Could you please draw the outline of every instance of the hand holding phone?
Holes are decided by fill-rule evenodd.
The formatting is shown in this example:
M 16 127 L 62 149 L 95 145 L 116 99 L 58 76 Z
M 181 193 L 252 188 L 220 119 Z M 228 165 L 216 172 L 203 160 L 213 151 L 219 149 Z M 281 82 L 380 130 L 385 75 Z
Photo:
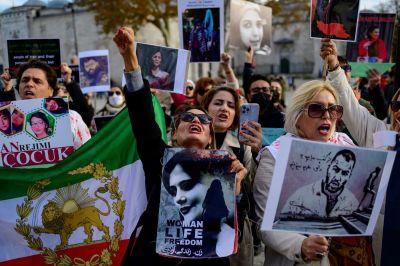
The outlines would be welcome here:
M 253 135 L 249 130 L 243 129 L 243 124 L 250 122 L 248 121 L 253 121 L 257 122 L 258 121 L 259 111 L 259 105 L 255 103 L 246 103 L 241 106 L 240 111 L 240 123 L 239 132 L 243 130 L 246 134 Z M 246 139 L 242 136 L 239 133 L 239 141 L 243 143 Z

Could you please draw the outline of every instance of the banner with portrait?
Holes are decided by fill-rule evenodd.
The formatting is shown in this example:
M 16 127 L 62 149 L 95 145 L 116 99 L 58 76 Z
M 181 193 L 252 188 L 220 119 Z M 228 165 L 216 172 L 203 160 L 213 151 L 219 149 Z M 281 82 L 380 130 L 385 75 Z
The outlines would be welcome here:
M 191 51 L 191 57 L 190 62 L 220 62 L 220 56 L 224 50 L 224 0 L 180 0 L 178 3 L 178 17 L 180 40 L 180 48 Z
M 390 56 L 396 16 L 395 14 L 375 13 L 360 13 L 357 35 L 357 42 L 353 43 L 347 43 L 346 56 L 349 62 L 370 63 L 388 63 L 390 60 Z
M 5 102 L 0 102 L 0 152 L 1 156 L 0 163 L 0 167 L 8 168 L 11 167 L 23 167 L 37 165 L 43 165 L 54 164 L 64 159 L 74 151 L 73 142 L 73 138 L 71 129 L 67 97 L 57 97 L 53 98 L 45 98 Z
M 136 51 L 143 78 L 147 79 L 151 88 L 168 91 L 176 93 L 185 94 L 185 80 L 186 82 L 190 56 L 190 52 L 186 50 L 146 44 L 137 42 L 136 45 Z
M 201 258 L 224 257 L 236 253 L 237 245 L 237 228 L 235 204 L 235 173 L 230 172 L 231 162 L 228 151 L 173 148 L 166 150 L 163 160 L 163 166 L 158 225 L 157 233 L 156 252 L 165 256 L 185 258 Z
M 18 39 L 16 40 L 7 40 L 8 61 L 9 65 L 9 71 L 12 78 L 16 78 L 16 73 L 19 66 L 20 65 L 27 62 L 30 59 L 37 59 L 46 62 L 50 66 L 51 66 L 56 73 L 57 77 L 61 78 L 61 74 L 60 67 L 61 63 L 60 46 L 60 39 Z
M 311 0 L 311 9 L 310 30 L 312 38 L 328 38 L 337 40 L 356 41 L 356 36 L 357 24 L 360 5 L 360 1 L 335 0 L 337 1 L 315 0 Z
M 93 50 L 91 51 L 87 51 L 79 52 L 79 83 L 83 93 L 109 91 L 110 87 L 109 50 Z
M 271 54 L 272 30 L 272 8 L 250 2 L 239 0 L 232 0 L 230 10 L 230 22 L 229 45 L 231 48 L 235 48 L 243 50 L 248 50 L 251 46 L 256 54 L 267 55 Z
M 319 142 L 283 137 L 279 150 L 261 230 L 291 231 L 300 233 L 330 236 L 372 235 L 383 201 L 396 153 L 387 151 L 329 144 Z

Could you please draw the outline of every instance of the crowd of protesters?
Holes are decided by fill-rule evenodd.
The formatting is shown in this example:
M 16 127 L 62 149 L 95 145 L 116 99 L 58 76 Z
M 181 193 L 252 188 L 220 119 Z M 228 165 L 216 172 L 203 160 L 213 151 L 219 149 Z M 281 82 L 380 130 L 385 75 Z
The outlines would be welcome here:
M 289 90 L 286 78 L 282 75 L 272 75 L 260 72 L 256 67 L 253 47 L 244 51 L 245 61 L 242 73 L 235 73 L 231 66 L 231 56 L 225 52 L 221 56 L 222 83 L 220 77 L 200 77 L 197 81 L 187 80 L 184 89 L 185 95 L 153 90 L 146 80 L 142 80 L 134 46 L 134 34 L 132 29 L 123 27 L 117 32 L 114 39 L 124 61 L 127 84 L 124 88 L 115 85 L 111 86 L 105 105 L 96 113 L 79 87 L 71 78 L 71 70 L 67 64 L 61 64 L 62 84 L 58 83 L 54 71 L 47 64 L 37 60 L 32 60 L 20 66 L 17 75 L 15 88 L 22 100 L 65 95 L 69 97 L 70 121 L 76 149 L 90 139 L 94 116 L 115 115 L 124 108 L 128 108 L 133 130 L 138 140 L 139 155 L 142 160 L 148 182 L 148 207 L 145 212 L 145 220 L 139 237 L 133 236 L 123 261 L 124 265 L 199 265 L 253 265 L 253 258 L 265 249 L 265 265 L 299 265 L 317 262 L 321 265 L 373 265 L 380 262 L 382 223 L 378 224 L 373 237 L 347 237 L 329 239 L 323 236 L 273 232 L 261 232 L 260 228 L 268 195 L 276 158 L 268 149 L 263 149 L 263 128 L 284 128 L 287 135 L 322 142 L 372 147 L 372 134 L 384 128 L 400 132 L 400 90 L 394 87 L 394 68 L 383 74 L 374 69 L 368 71 L 366 78 L 358 78 L 354 85 L 350 85 L 351 69 L 345 58 L 338 56 L 335 43 L 328 39 L 321 40 L 321 58 L 328 61 L 328 81 L 311 81 L 298 87 L 288 105 L 285 101 L 285 93 Z M 154 127 L 154 120 L 151 116 L 151 91 L 165 103 L 164 109 L 171 146 L 204 149 L 212 143 L 214 148 L 227 150 L 233 155 L 232 164 L 238 176 L 236 191 L 241 196 L 237 203 L 239 242 L 237 254 L 222 259 L 180 260 L 160 256 L 155 253 L 155 241 L 159 196 L 159 180 L 161 170 L 160 159 L 167 146 L 161 141 L 158 128 Z M 240 104 L 247 103 L 257 103 L 260 108 L 258 121 L 253 121 L 238 130 Z M 3 86 L 0 101 L 11 101 L 16 99 L 10 75 L 6 72 L 1 75 Z M 353 255 L 336 253 L 334 243 L 356 251 L 364 258 L 362 263 L 353 259 Z M 187 124 L 198 124 L 200 133 L 192 134 Z M 11 114 L 1 114 L 5 124 L 11 124 Z M 320 108 L 320 116 L 311 115 L 310 108 Z M 209 116 L 210 120 L 200 121 L 201 114 Z M 320 129 L 322 121 L 327 128 L 322 135 Z M 237 135 L 243 136 L 243 140 L 239 142 Z M 243 76 L 241 85 L 237 76 Z M 332 105 L 338 106 L 335 110 L 331 110 Z

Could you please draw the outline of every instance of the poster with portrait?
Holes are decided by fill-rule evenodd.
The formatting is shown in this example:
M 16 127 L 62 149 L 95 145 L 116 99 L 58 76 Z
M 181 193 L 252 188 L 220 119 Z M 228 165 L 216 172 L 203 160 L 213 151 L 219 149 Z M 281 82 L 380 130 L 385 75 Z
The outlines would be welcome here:
M 106 91 L 110 90 L 110 80 L 109 57 L 109 50 L 93 50 L 91 51 L 87 51 L 79 52 L 79 80 L 81 89 L 83 93 L 95 92 Z
M 191 57 L 190 62 L 220 62 L 220 56 L 223 52 L 224 46 L 224 0 L 180 0 L 178 3 L 178 18 L 180 38 L 180 48 L 191 51 Z
M 347 44 L 346 57 L 350 62 L 369 63 L 389 63 L 394 29 L 396 18 L 396 14 L 374 13 L 360 13 L 357 35 L 357 42 Z
M 166 150 L 163 159 L 163 165 L 156 247 L 156 253 L 167 256 L 185 258 L 201 258 L 224 257 L 236 253 L 237 243 L 235 243 L 237 228 L 235 204 L 235 174 L 230 172 L 231 161 L 227 151 L 217 150 L 209 150 L 173 148 Z
M 60 39 L 18 39 L 16 40 L 7 40 L 7 45 L 9 69 L 10 74 L 12 78 L 16 78 L 16 73 L 19 65 L 26 63 L 30 59 L 38 59 L 45 62 L 53 68 L 56 73 L 58 78 L 61 78 L 61 74 L 60 67 L 61 63 L 60 46 Z
M 73 142 L 73 138 L 71 129 L 67 97 L 55 97 L 53 98 L 45 98 L 4 102 L 0 102 L 0 167 L 8 168 L 13 167 L 25 167 L 37 165 L 45 165 L 54 164 L 64 159 L 74 151 Z
M 136 42 L 136 51 L 143 78 L 147 79 L 151 88 L 184 94 L 185 82 L 186 81 L 190 57 L 190 53 L 186 50 L 153 45 Z
M 232 48 L 237 48 L 242 50 L 246 50 L 250 47 L 252 47 L 256 54 L 267 55 L 271 54 L 272 28 L 272 8 L 256 4 L 251 2 L 239 0 L 232 0 L 230 10 L 230 37 L 229 46 Z
M 308 234 L 315 234 L 329 236 L 372 235 L 383 201 L 394 160 L 395 152 L 329 144 L 319 142 L 296 139 L 291 137 L 283 137 L 278 154 L 261 230 L 270 230 L 291 231 Z
M 355 41 L 356 39 L 356 34 L 359 10 L 360 6 L 360 1 L 337 0 L 333 1 L 321 0 L 311 0 L 311 9 L 310 30 L 312 38 L 328 38 L 336 40 Z

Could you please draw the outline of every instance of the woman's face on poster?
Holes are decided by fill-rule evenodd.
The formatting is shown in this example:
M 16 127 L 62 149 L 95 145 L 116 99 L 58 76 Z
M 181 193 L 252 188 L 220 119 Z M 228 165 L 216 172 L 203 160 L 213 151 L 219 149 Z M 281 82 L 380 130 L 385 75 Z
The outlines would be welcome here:
M 161 64 L 162 59 L 161 52 L 156 52 L 154 55 L 153 53 L 152 60 L 153 65 L 159 67 Z
M 179 209 L 179 211 L 183 218 L 185 222 L 189 222 L 200 218 L 203 212 L 203 207 L 202 205 L 206 195 L 208 187 L 202 180 L 198 180 L 194 179 L 185 172 L 181 165 L 177 164 L 170 174 L 170 188 L 172 192 L 171 194 L 173 197 L 175 203 Z
M 6 132 L 10 127 L 10 118 L 5 115 L 1 114 L 0 115 L 0 129 L 2 132 Z
M 257 11 L 253 9 L 248 9 L 243 15 L 240 21 L 240 33 L 241 39 L 246 48 L 251 46 L 254 50 L 258 50 L 261 48 L 261 44 L 263 37 L 263 28 L 266 22 L 261 17 Z
M 376 28 L 370 32 L 370 37 L 373 39 L 378 39 L 379 37 L 380 32 L 379 28 Z
M 48 125 L 40 118 L 36 117 L 32 117 L 30 121 L 31 126 L 32 130 L 38 138 L 42 138 L 45 136 L 47 136 L 47 131 Z

